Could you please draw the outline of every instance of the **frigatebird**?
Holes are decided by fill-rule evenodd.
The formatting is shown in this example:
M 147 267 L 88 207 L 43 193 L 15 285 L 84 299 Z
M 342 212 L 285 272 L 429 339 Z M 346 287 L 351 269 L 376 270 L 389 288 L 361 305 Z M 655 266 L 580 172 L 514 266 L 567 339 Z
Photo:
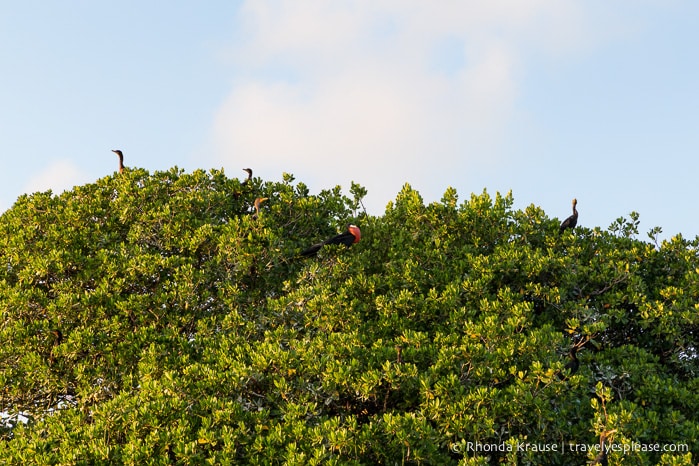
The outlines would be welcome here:
M 123 161 L 124 157 L 122 151 L 120 150 L 112 150 L 112 152 L 116 153 L 119 159 L 119 173 L 123 173 L 124 169 L 124 166 Z
M 572 204 L 573 214 L 567 218 L 562 222 L 560 226 L 559 233 L 563 233 L 565 229 L 569 228 L 573 229 L 577 225 L 578 215 L 576 208 L 577 203 L 577 199 L 573 198 Z
M 355 225 L 349 225 L 347 231 L 332 237 L 324 241 L 312 245 L 301 252 L 300 255 L 306 257 L 316 255 L 321 248 L 325 245 L 332 244 L 337 244 L 335 245 L 343 244 L 347 247 L 349 247 L 353 244 L 359 242 L 361 238 L 361 230 Z

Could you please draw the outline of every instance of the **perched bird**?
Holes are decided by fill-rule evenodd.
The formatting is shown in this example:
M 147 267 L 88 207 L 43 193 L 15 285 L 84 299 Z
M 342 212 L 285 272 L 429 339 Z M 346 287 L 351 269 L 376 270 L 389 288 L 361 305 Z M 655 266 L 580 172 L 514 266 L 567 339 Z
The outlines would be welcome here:
M 577 225 L 578 215 L 576 208 L 577 203 L 577 199 L 573 198 L 572 204 L 573 214 L 566 219 L 561 223 L 559 233 L 563 233 L 565 229 L 569 228 L 573 229 Z
M 591 464 L 592 465 L 608 466 L 608 461 L 606 448 L 604 444 L 604 442 L 600 443 L 601 449 Z
M 112 150 L 112 152 L 116 153 L 119 159 L 119 173 L 123 173 L 124 169 L 124 166 L 123 161 L 124 157 L 122 151 L 120 150 Z
M 242 170 L 248 173 L 248 178 L 243 181 L 243 185 L 250 181 L 252 178 L 253 173 L 252 169 L 248 168 L 245 168 Z
M 247 183 L 251 181 L 253 173 L 252 169 L 248 168 L 244 168 L 243 171 L 245 171 L 248 175 L 248 177 L 240 183 L 241 188 L 245 186 Z M 233 193 L 233 197 L 237 199 L 238 198 L 240 197 L 242 191 L 238 191 Z
M 615 430 L 602 432 L 600 435 L 599 452 L 594 459 L 590 464 L 593 465 L 608 466 L 607 450 L 606 443 L 608 435 L 612 433 L 616 432 L 616 428 Z
M 261 203 L 269 199 L 267 197 L 261 198 L 262 197 L 257 197 L 254 202 L 253 205 L 255 212 L 252 216 L 253 219 L 257 219 L 258 215 L 259 215 Z
M 332 237 L 322 242 L 314 244 L 301 252 L 301 256 L 307 257 L 315 255 L 324 245 L 331 244 L 343 244 L 347 247 L 349 247 L 353 244 L 359 242 L 361 238 L 361 231 L 356 225 L 349 225 L 348 230 L 345 232 Z
M 570 361 L 565 364 L 564 369 L 556 374 L 560 380 L 566 380 L 577 372 L 580 364 L 577 358 L 577 346 L 573 346 L 569 351 L 569 355 Z
M 50 332 L 54 337 L 54 345 L 60 345 L 63 339 L 63 335 L 62 332 L 58 329 L 54 329 L 56 330 L 50 330 Z
M 52 343 L 54 347 L 60 345 L 63 339 L 63 335 L 61 331 L 58 329 L 53 329 L 55 330 L 50 330 L 50 333 L 54 336 L 53 341 Z M 49 353 L 49 362 L 52 366 L 55 362 L 56 358 L 54 354 L 54 349 L 52 348 Z

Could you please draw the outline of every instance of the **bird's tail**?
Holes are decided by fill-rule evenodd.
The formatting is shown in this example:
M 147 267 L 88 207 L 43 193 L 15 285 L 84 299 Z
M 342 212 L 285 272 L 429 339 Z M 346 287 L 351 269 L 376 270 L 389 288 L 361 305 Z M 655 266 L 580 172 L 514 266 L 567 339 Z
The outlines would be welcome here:
M 305 257 L 309 257 L 314 255 L 317 254 L 324 244 L 324 242 L 322 242 L 313 245 L 307 248 L 300 253 L 301 256 Z

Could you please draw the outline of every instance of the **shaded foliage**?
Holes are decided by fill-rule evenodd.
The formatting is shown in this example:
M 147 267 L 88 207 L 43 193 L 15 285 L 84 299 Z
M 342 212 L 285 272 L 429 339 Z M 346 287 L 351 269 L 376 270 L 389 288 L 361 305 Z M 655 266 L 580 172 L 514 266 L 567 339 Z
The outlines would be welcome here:
M 597 450 L 569 451 L 568 444 L 687 445 L 688 451 L 609 451 L 610 464 L 693 464 L 699 455 L 699 358 L 697 346 L 699 325 L 699 242 L 677 237 L 658 245 L 636 240 L 638 217 L 620 218 L 606 231 L 581 227 L 558 234 L 559 223 L 534 205 L 514 211 L 512 195 L 480 193 L 459 204 L 456 191 L 449 187 L 441 201 L 427 205 L 408 184 L 380 217 L 366 216 L 361 202 L 367 191 L 354 183 L 347 198 L 338 187 L 313 195 L 289 174 L 280 182 L 230 180 L 220 171 L 186 173 L 176 168 L 162 173 L 131 169 L 56 196 L 48 192 L 21 197 L 0 219 L 0 413 L 0 457 L 12 464 L 279 464 L 396 464 L 582 464 L 595 458 Z M 363 240 L 349 249 L 328 244 L 313 260 L 297 257 L 302 248 L 345 229 L 349 222 L 362 227 Z M 574 345 L 580 364 L 574 374 L 565 367 Z M 558 451 L 517 450 L 522 445 L 558 445 Z M 508 446 L 513 450 L 474 451 L 473 444 Z M 254 219 L 252 203 L 257 196 L 268 198 Z

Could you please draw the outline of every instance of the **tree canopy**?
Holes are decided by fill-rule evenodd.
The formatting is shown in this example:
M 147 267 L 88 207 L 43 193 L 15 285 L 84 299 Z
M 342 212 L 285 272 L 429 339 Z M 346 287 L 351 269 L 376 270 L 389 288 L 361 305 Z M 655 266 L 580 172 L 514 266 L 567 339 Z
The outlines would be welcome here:
M 132 168 L 56 196 L 49 192 L 21 196 L 0 220 L 0 458 L 8 464 L 583 464 L 601 459 L 600 446 L 607 452 L 609 463 L 690 465 L 699 460 L 699 243 L 678 235 L 659 244 L 638 239 L 638 214 L 620 218 L 607 229 L 585 227 L 583 212 L 577 228 L 559 233 L 559 222 L 534 205 L 514 210 L 512 195 L 473 194 L 461 203 L 455 190 L 449 187 L 440 202 L 428 204 L 407 184 L 381 216 L 367 215 L 361 204 L 367 190 L 353 182 L 348 197 L 339 186 L 316 194 L 287 174 L 280 183 L 253 178 L 244 184 L 218 170 L 188 172 L 175 168 L 152 173 Z M 313 258 L 298 257 L 303 248 L 344 230 L 350 222 L 362 228 L 362 241 L 350 248 L 328 244 Z M 256 197 L 268 197 L 254 216 Z

